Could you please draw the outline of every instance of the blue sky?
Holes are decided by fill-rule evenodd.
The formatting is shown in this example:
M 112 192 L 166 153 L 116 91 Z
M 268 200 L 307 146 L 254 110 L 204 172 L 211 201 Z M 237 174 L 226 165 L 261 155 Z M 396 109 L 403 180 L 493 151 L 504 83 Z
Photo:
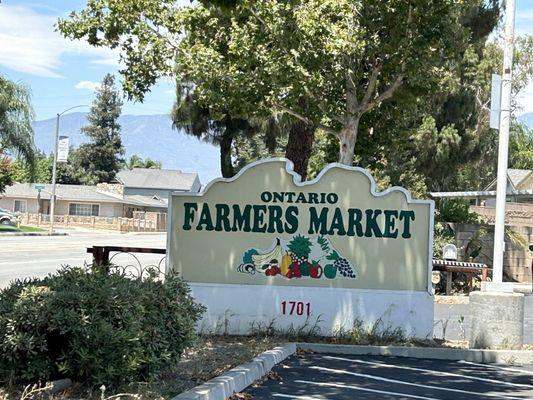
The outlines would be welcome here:
M 117 53 L 108 49 L 94 48 L 83 42 L 76 42 L 64 39 L 52 27 L 59 17 L 67 15 L 71 10 L 81 10 L 86 2 L 82 0 L 3 0 L 0 6 L 0 72 L 13 80 L 25 83 L 31 87 L 37 120 L 49 118 L 69 107 L 81 104 L 91 104 L 94 87 L 108 71 L 116 74 L 119 67 Z M 168 79 L 161 79 L 142 104 L 138 103 L 126 102 L 123 108 L 124 114 L 168 114 L 173 104 L 174 94 L 172 81 Z M 533 34 L 533 0 L 517 0 L 516 34 Z M 533 112 L 533 83 L 530 84 L 518 98 L 524 112 Z
M 85 3 L 83 0 L 4 0 L 0 5 L 0 72 L 15 81 L 23 82 L 31 87 L 33 103 L 37 120 L 49 118 L 69 107 L 92 103 L 94 88 L 106 73 L 113 73 L 120 79 L 119 73 L 118 53 L 108 49 L 92 47 L 83 42 L 64 39 L 54 29 L 54 24 L 60 16 L 64 18 L 70 11 L 82 9 Z M 124 102 L 123 114 L 169 114 L 175 97 L 171 79 L 162 80 L 152 88 L 152 92 L 148 94 L 144 103 Z M 85 111 L 81 108 L 75 111 Z

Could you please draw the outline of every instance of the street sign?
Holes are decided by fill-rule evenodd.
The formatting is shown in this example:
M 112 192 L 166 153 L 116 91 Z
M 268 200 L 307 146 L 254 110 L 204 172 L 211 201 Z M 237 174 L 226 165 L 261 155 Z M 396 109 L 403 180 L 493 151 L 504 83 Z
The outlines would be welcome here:
M 491 91 L 490 117 L 489 127 L 495 129 L 499 129 L 500 122 L 501 100 L 501 87 L 502 83 L 501 80 L 501 76 L 497 74 L 492 74 Z
M 39 191 L 44 190 L 45 188 L 45 186 L 43 185 L 35 185 L 34 188 Z
M 57 163 L 58 162 L 67 162 L 68 160 L 69 148 L 69 137 L 67 136 L 59 136 L 58 145 Z
M 432 260 L 433 202 L 429 200 L 414 200 L 405 189 L 396 187 L 378 193 L 375 182 L 366 170 L 338 164 L 329 164 L 314 181 L 302 182 L 287 159 L 269 159 L 253 163 L 243 168 L 235 178 L 213 180 L 200 194 L 176 193 L 171 196 L 167 253 L 169 270 L 176 270 L 190 285 L 194 297 L 208 308 L 203 324 L 205 330 L 215 329 L 220 320 L 228 319 L 228 329 L 234 333 L 248 333 L 251 325 L 275 323 L 282 329 L 317 323 L 323 334 L 331 334 L 339 329 L 351 329 L 356 319 L 370 324 L 380 319 L 384 326 L 402 327 L 409 336 L 425 337 L 432 332 L 433 290 L 431 280 Z

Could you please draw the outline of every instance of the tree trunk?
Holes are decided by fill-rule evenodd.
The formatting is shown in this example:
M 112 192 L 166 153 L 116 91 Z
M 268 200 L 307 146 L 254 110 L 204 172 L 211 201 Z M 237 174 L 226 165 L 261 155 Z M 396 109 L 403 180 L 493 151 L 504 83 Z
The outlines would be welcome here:
M 294 165 L 294 171 L 300 175 L 303 181 L 307 178 L 307 169 L 312 150 L 314 139 L 315 130 L 312 126 L 302 121 L 299 120 L 294 122 L 291 126 L 285 153 L 286 158 L 292 161 Z
M 232 162 L 232 148 L 233 134 L 226 129 L 226 132 L 222 136 L 220 143 L 220 163 L 222 176 L 225 178 L 232 178 L 235 174 L 234 168 Z
M 340 133 L 340 143 L 339 162 L 343 164 L 351 166 L 353 163 L 355 147 L 358 132 L 359 118 L 353 118 L 343 127 Z

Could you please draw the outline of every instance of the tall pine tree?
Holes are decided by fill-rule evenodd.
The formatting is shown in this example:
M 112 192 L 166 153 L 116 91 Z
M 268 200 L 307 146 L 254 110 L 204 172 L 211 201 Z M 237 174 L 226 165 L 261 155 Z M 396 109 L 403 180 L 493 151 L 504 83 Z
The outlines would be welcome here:
M 117 120 L 121 113 L 122 102 L 119 92 L 115 86 L 115 79 L 111 74 L 107 74 L 104 78 L 100 87 L 96 92 L 96 96 L 87 119 L 89 124 L 82 128 L 82 132 L 89 138 L 90 142 L 80 146 L 77 152 L 79 158 L 78 162 L 79 168 L 83 174 L 79 181 L 85 184 L 94 184 L 104 182 L 110 182 L 121 168 L 124 162 L 123 157 L 125 153 L 121 140 L 120 131 L 121 127 Z

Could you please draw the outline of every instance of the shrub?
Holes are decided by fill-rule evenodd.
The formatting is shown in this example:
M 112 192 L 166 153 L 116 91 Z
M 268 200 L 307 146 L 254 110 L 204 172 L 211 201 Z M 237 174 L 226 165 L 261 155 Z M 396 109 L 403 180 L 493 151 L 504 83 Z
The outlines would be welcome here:
M 470 212 L 469 207 L 469 201 L 462 199 L 450 199 L 442 202 L 439 208 L 436 217 L 437 222 L 459 223 L 476 224 L 480 222 L 478 214 L 474 212 Z
M 151 380 L 164 368 L 177 362 L 184 348 L 192 344 L 195 338 L 195 325 L 205 308 L 196 304 L 190 296 L 188 287 L 181 278 L 173 274 L 160 281 L 152 274 L 145 279 L 130 279 L 126 275 L 116 272 L 108 273 L 102 270 L 90 271 L 81 268 L 65 267 L 57 273 L 44 278 L 13 282 L 10 286 L 0 292 L 0 377 L 4 380 L 23 382 L 66 377 L 92 385 L 104 384 L 109 387 L 119 387 L 126 383 Z

